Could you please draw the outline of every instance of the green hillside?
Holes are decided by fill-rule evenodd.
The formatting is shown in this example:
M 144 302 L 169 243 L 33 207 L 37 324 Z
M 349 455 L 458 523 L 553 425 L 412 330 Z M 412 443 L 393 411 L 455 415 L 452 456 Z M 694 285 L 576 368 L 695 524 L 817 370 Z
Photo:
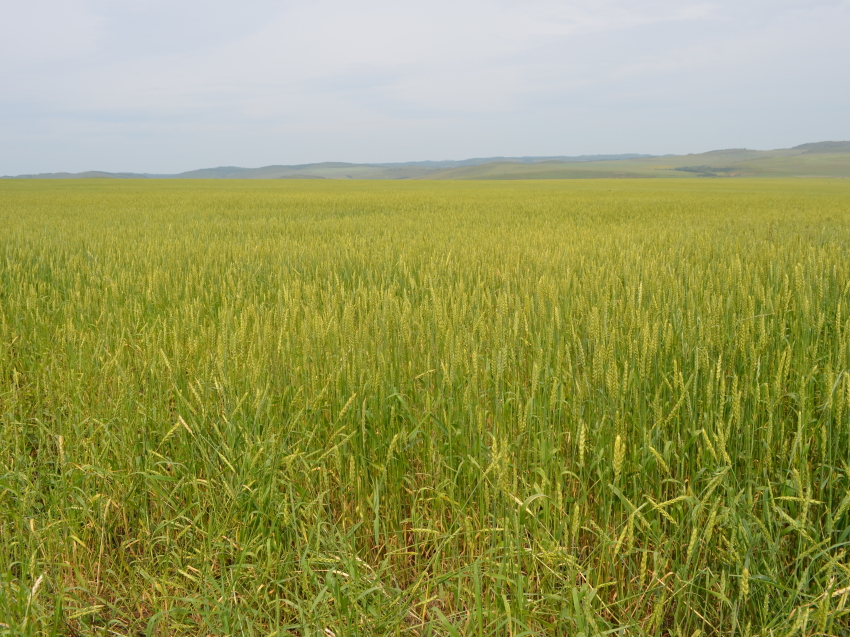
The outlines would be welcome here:
M 582 162 L 542 162 L 531 164 L 508 162 L 495 162 L 473 166 L 436 171 L 426 177 L 433 179 L 559 179 L 582 178 L 638 178 L 749 177 L 813 177 L 850 178 L 850 142 L 824 142 L 815 144 L 807 144 L 790 149 L 759 151 L 744 149 L 729 149 L 697 154 L 608 161 Z

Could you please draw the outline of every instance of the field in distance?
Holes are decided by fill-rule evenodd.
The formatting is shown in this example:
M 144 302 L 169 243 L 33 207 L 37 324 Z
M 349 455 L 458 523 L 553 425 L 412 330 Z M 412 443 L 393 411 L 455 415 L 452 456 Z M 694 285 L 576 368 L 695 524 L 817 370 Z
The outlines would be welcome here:
M 691 180 L 485 182 L 10 180 L 0 186 L 0 635 L 686 635 L 845 635 L 850 629 L 850 463 L 850 180 Z

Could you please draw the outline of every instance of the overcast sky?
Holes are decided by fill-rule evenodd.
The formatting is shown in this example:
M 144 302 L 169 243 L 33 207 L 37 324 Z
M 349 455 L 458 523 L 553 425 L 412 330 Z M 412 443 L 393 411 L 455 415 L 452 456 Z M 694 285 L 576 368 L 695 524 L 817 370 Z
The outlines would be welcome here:
M 747 0 L 699 2 L 684 0 L 534 0 L 518 1 L 432 0 L 425 2 L 323 0 L 223 2 L 216 0 L 0 0 L 0 174 L 87 170 L 169 172 L 222 165 L 255 166 L 326 161 L 380 162 L 510 155 L 566 155 L 608 153 L 685 153 L 732 147 L 779 148 L 811 141 L 850 139 L 850 0 Z

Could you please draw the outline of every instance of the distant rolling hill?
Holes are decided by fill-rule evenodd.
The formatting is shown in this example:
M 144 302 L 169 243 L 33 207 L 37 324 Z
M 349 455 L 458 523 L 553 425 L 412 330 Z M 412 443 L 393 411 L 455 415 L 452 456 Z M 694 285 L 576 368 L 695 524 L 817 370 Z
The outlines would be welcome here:
M 621 178 L 668 178 L 803 177 L 850 178 L 850 141 L 827 141 L 800 145 L 793 148 L 764 151 L 744 149 L 726 149 L 698 154 L 657 156 L 636 154 L 541 157 L 497 157 L 462 160 L 430 161 L 378 164 L 359 164 L 332 162 L 296 165 L 277 165 L 258 168 L 226 167 L 208 168 L 170 175 L 102 172 L 92 171 L 81 173 L 53 173 L 34 175 L 20 175 L 14 178 L 25 179 L 119 178 L 201 179 L 393 179 L 490 180 L 528 179 Z
M 628 160 L 653 157 L 652 155 L 632 154 L 615 155 L 596 155 L 545 157 L 496 157 L 461 160 L 429 161 L 374 164 L 359 164 L 339 162 L 329 162 L 295 165 L 275 165 L 252 169 L 230 166 L 202 169 L 176 174 L 116 173 L 93 171 L 79 173 L 49 173 L 8 177 L 22 179 L 117 178 L 238 179 L 410 179 L 428 178 L 439 171 L 469 167 L 498 162 L 508 162 L 519 165 L 530 165 L 541 162 L 580 163 L 616 160 Z
M 608 178 L 777 177 L 813 177 L 850 178 L 850 142 L 820 142 L 787 149 L 764 151 L 741 149 L 718 150 L 700 154 L 613 160 L 588 163 L 573 163 L 550 161 L 527 164 L 508 162 L 493 162 L 475 166 L 436 171 L 428 176 L 432 179 L 531 179 Z

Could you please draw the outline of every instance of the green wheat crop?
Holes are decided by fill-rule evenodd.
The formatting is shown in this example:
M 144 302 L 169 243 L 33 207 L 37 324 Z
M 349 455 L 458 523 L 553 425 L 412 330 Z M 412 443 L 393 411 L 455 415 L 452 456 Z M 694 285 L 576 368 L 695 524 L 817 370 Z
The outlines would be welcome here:
M 850 181 L 605 181 L 481 183 L 0 181 L 0 635 L 547 635 L 757 636 L 848 635 L 850 618 Z

